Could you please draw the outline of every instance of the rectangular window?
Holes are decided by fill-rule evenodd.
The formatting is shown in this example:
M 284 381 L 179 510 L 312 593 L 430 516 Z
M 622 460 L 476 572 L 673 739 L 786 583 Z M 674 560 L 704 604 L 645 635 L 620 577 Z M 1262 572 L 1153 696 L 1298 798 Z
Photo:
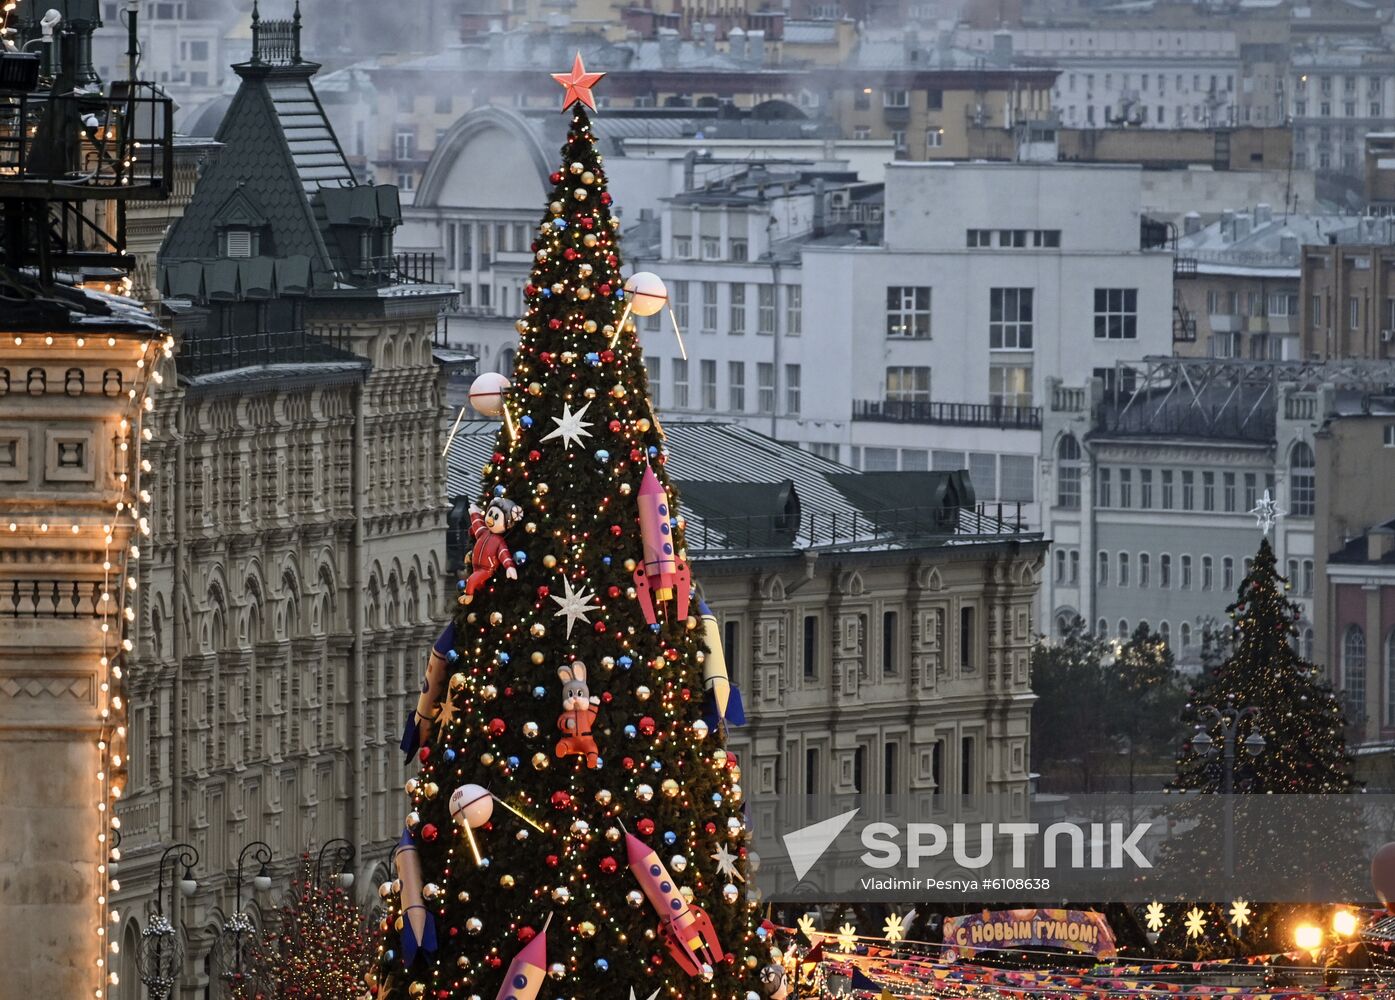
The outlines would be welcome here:
M 732 238 L 729 242 L 729 252 L 730 260 L 736 262 L 744 262 L 748 260 L 748 241 L 745 239 Z
M 821 753 L 820 749 L 810 748 L 805 751 L 805 795 L 814 795 L 818 793 L 819 787 L 819 764 Z
M 1236 586 L 1234 568 L 1234 559 L 1228 556 L 1222 558 L 1222 585 L 1224 590 L 1229 591 L 1234 590 Z
M 1149 553 L 1140 553 L 1138 557 L 1138 586 L 1141 588 L 1146 588 L 1150 586 L 1150 581 L 1151 559 Z
M 687 328 L 689 321 L 689 285 L 687 281 L 680 280 L 672 282 L 672 301 L 676 319 L 680 328 Z
M 886 108 L 905 108 L 909 107 L 909 96 L 907 91 L 903 89 L 889 88 L 883 91 L 883 106 Z
M 1153 509 L 1153 471 L 1149 469 L 1140 469 L 1139 473 L 1140 501 L 1139 506 L 1143 509 Z
M 1182 555 L 1180 558 L 1180 589 L 1190 589 L 1192 585 L 1192 559 L 1190 555 Z
M 797 416 L 801 411 L 801 366 L 797 364 L 786 364 L 785 369 L 786 415 Z
M 1076 586 L 1079 582 L 1080 568 L 1080 550 L 1072 548 L 1069 553 L 1070 566 L 1069 575 L 1069 583 Z
M 719 260 L 721 257 L 721 243 L 719 238 L 714 236 L 704 236 L 701 240 L 702 260 Z
M 1246 473 L 1244 476 L 1244 488 L 1243 509 L 1247 512 L 1253 509 L 1256 505 L 1258 501 L 1258 493 L 1257 476 L 1253 473 Z
M 882 790 L 884 795 L 895 795 L 898 790 L 898 764 L 899 748 L 897 743 L 889 741 L 884 745 L 883 778 L 883 785 Z
M 1096 584 L 1103 587 L 1109 583 L 1109 570 L 1110 558 L 1108 552 L 1102 550 L 1097 553 L 1097 567 L 1096 571 L 1097 577 Z
M 672 408 L 685 409 L 689 407 L 688 360 L 681 358 L 673 358 L 671 362 L 673 396 L 672 401 Z
M 1033 345 L 1033 288 L 991 288 L 990 293 L 990 350 L 1031 350 Z
M 674 236 L 673 241 L 673 253 L 675 258 L 684 259 L 692 258 L 692 241 L 690 236 Z
M 1161 482 L 1161 507 L 1165 510 L 1174 510 L 1174 474 L 1172 470 L 1162 470 L 1160 474 Z
M 1322 300 L 1321 296 L 1317 294 L 1310 295 L 1310 310 L 1311 322 L 1315 325 L 1320 325 L 1322 321 Z
M 1112 507 L 1112 497 L 1111 470 L 1107 468 L 1099 468 L 1097 474 L 1098 487 L 1097 492 L 1097 506 L 1102 507 Z
M 802 647 L 803 665 L 803 676 L 807 679 L 817 678 L 818 658 L 818 617 L 813 615 L 806 615 L 803 620 L 803 643 Z
M 972 797 L 976 792 L 975 771 L 975 741 L 973 736 L 964 736 L 961 741 L 961 792 L 967 798 Z
M 975 648 L 977 641 L 975 626 L 975 608 L 969 605 L 961 606 L 960 613 L 959 664 L 962 671 L 971 672 L 975 670 L 976 659 Z
M 729 375 L 729 409 L 736 413 L 745 412 L 745 361 L 730 361 L 728 365 Z
M 746 333 L 746 285 L 742 283 L 732 283 L 729 289 L 730 307 L 729 334 L 740 335 Z
M 758 412 L 762 414 L 773 414 L 775 410 L 775 365 L 768 362 L 758 362 L 757 366 Z
M 1162 588 L 1171 588 L 1171 578 L 1172 562 L 1170 554 L 1161 554 L 1159 561 L 1159 586 Z
M 884 676 L 894 675 L 898 672 L 897 648 L 899 641 L 898 614 L 894 611 L 883 612 L 882 621 L 882 672 Z
M 700 361 L 700 374 L 701 408 L 708 411 L 715 411 L 717 407 L 717 361 L 708 359 Z
M 1107 289 L 1097 288 L 1094 292 L 1094 335 L 1096 339 L 1120 340 L 1137 338 L 1137 289 Z
M 1302 565 L 1302 569 L 1303 573 L 1302 578 L 1301 595 L 1305 597 L 1309 597 L 1313 596 L 1314 588 L 1314 575 L 1315 565 L 1314 560 L 1308 559 L 1304 559 Z
M 927 92 L 927 110 L 943 110 L 943 91 L 939 89 L 929 89 Z
M 1130 583 L 1130 558 L 1129 553 L 1125 552 L 1118 553 L 1118 574 L 1117 579 L 1119 587 L 1127 587 Z
M 992 246 L 992 230 L 984 229 L 968 229 L 966 232 L 966 243 L 969 248 L 986 248 Z
M 1354 330 L 1358 330 L 1360 323 L 1360 299 L 1356 296 L 1348 296 L 1348 321 L 1349 329 Z
M 718 323 L 718 287 L 716 282 L 701 282 L 702 304 L 701 331 L 707 333 L 715 333 Z
M 733 619 L 725 622 L 723 628 L 723 646 L 729 677 L 733 684 L 737 683 L 739 675 L 738 670 L 741 663 L 741 651 L 739 622 Z
M 1213 562 L 1212 556 L 1204 555 L 1201 560 L 1202 572 L 1202 580 L 1201 585 L 1203 590 L 1212 590 L 1214 585 Z
M 792 285 L 786 287 L 786 334 L 792 336 L 798 336 L 802 334 L 802 286 Z
M 1225 512 L 1236 512 L 1238 499 L 1236 477 L 1233 472 L 1224 472 L 1223 477 L 1223 508 Z
M 886 368 L 886 386 L 885 397 L 887 401 L 926 402 L 930 401 L 931 369 L 927 366 L 894 366 Z
M 757 333 L 763 335 L 772 335 L 775 331 L 775 299 L 776 287 L 772 284 L 759 284 L 757 288 L 758 296 L 757 305 L 758 309 L 757 318 Z
M 1133 470 L 1129 468 L 1120 468 L 1119 473 L 1119 506 L 1126 509 L 1133 507 L 1133 480 L 1132 476 Z
M 887 291 L 887 307 L 886 332 L 888 337 L 924 339 L 930 337 L 930 313 L 931 289 L 927 286 L 888 286 Z
M 1202 509 L 1206 511 L 1214 511 L 1216 507 L 1215 484 L 1215 473 L 1207 471 L 1202 473 Z
M 1181 475 L 1182 479 L 1182 509 L 1186 511 L 1190 511 L 1195 509 L 1195 495 L 1194 482 L 1195 474 L 1191 471 L 1183 471 Z
M 1032 406 L 1032 366 L 1024 365 L 991 363 L 990 368 L 990 384 L 989 403 L 996 407 L 1021 407 L 1026 408 Z
M 661 406 L 661 358 L 651 356 L 644 359 L 647 375 L 649 392 L 651 400 L 656 407 Z
M 1018 455 L 1001 455 L 1000 460 L 1000 486 L 998 499 L 1006 501 L 1029 503 L 1034 500 L 1034 480 L 1035 462 L 1032 456 Z

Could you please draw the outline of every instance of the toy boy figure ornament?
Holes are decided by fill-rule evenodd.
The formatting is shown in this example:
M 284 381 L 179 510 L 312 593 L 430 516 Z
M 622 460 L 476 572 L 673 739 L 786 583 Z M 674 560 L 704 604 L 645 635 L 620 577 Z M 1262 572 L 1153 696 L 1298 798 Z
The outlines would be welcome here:
M 493 498 L 483 510 L 473 502 L 469 507 L 471 532 L 475 540 L 470 560 L 470 573 L 466 581 L 465 591 L 459 599 L 460 604 L 471 604 L 475 594 L 494 574 L 501 565 L 504 569 L 506 577 L 511 580 L 517 579 L 517 569 L 505 538 L 507 531 L 523 519 L 523 510 L 518 504 L 503 498 Z

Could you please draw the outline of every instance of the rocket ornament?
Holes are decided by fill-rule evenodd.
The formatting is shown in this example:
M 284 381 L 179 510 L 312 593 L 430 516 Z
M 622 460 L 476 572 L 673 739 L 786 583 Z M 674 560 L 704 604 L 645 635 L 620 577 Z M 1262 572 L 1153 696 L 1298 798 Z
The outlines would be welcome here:
M 546 977 L 546 932 L 551 919 L 550 914 L 541 930 L 518 952 L 509 966 L 503 982 L 496 996 L 496 1000 L 535 1000 Z
M 703 663 L 704 686 L 707 692 L 703 718 L 712 729 L 716 729 L 721 722 L 739 726 L 745 722 L 744 710 L 740 690 L 731 684 L 719 627 L 716 616 L 700 597 L 699 603 L 702 625 L 702 641 L 706 648 Z
M 658 624 L 657 607 L 677 598 L 677 619 L 684 620 L 688 614 L 691 580 L 688 564 L 676 555 L 669 498 L 651 465 L 647 464 L 638 492 L 639 517 L 643 550 L 643 565 L 636 569 L 633 578 L 646 621 L 651 625 Z
M 704 964 L 714 968 L 725 958 L 710 917 L 699 907 L 687 901 L 669 873 L 652 848 L 627 831 L 626 842 L 628 865 L 648 900 L 660 917 L 659 935 L 666 941 L 670 954 L 681 968 L 691 976 L 701 976 Z
M 395 861 L 401 886 L 401 944 L 404 966 L 410 968 L 419 950 L 434 954 L 437 948 L 434 917 L 423 905 L 421 868 L 416 845 L 409 830 L 404 829 L 395 852 Z

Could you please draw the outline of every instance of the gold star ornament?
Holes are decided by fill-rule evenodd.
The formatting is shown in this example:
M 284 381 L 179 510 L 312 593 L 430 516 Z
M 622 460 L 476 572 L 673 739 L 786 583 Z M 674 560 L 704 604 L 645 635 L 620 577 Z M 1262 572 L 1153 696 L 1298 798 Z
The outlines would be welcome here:
M 562 110 L 564 112 L 579 101 L 594 111 L 596 107 L 592 93 L 592 88 L 606 73 L 589 73 L 585 70 L 580 52 L 575 55 L 573 67 L 570 73 L 552 74 L 552 78 L 565 89 Z

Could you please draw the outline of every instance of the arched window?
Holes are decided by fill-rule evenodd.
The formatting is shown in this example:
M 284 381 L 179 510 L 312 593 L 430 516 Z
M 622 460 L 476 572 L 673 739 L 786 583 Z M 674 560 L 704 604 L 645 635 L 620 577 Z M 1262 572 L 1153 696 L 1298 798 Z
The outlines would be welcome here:
M 1301 654 L 1304 660 L 1308 662 L 1312 661 L 1314 646 L 1314 631 L 1312 627 L 1305 627 L 1302 631 L 1302 643 Z
M 1096 636 L 1102 638 L 1106 636 L 1108 632 L 1108 624 L 1106 619 L 1102 618 L 1097 620 Z
M 1150 586 L 1150 579 L 1151 559 L 1149 553 L 1140 553 L 1138 557 L 1138 586 L 1141 588 L 1146 588 Z
M 1072 434 L 1062 436 L 1057 449 L 1058 470 L 1057 507 L 1064 509 L 1079 509 L 1081 498 L 1081 477 L 1082 473 L 1081 450 L 1078 441 Z
M 1168 621 L 1161 621 L 1158 628 L 1158 633 L 1162 640 L 1164 645 L 1170 647 L 1171 642 L 1170 627 Z
M 1315 509 L 1316 491 L 1315 460 L 1311 447 L 1302 441 L 1293 446 L 1290 455 L 1290 514 L 1294 516 L 1313 517 Z
M 1364 717 L 1366 682 L 1366 644 L 1364 632 L 1359 625 L 1349 625 L 1343 634 L 1342 657 L 1342 679 L 1347 711 L 1348 722 L 1358 721 Z
M 1384 652 L 1385 659 L 1386 699 L 1385 721 L 1387 725 L 1395 725 L 1395 627 L 1387 635 Z
M 1190 649 L 1192 637 L 1192 631 L 1190 623 L 1184 622 L 1180 625 L 1180 637 L 1181 647 L 1184 653 Z
M 1118 585 L 1122 587 L 1128 586 L 1130 582 L 1130 557 L 1128 552 L 1120 552 L 1118 555 Z
M 515 360 L 515 351 L 512 349 L 506 349 L 500 352 L 498 361 L 499 373 L 506 376 L 512 376 Z
M 1159 586 L 1163 588 L 1170 588 L 1172 584 L 1172 558 L 1170 554 L 1165 553 L 1160 555 L 1159 566 Z
M 1055 620 L 1057 637 L 1063 637 L 1068 635 L 1072 627 L 1079 617 L 1075 611 L 1067 608 L 1057 611 Z
M 1118 626 L 1117 635 L 1120 640 L 1127 640 L 1129 636 L 1129 630 L 1127 620 L 1121 618 L 1118 622 Z

